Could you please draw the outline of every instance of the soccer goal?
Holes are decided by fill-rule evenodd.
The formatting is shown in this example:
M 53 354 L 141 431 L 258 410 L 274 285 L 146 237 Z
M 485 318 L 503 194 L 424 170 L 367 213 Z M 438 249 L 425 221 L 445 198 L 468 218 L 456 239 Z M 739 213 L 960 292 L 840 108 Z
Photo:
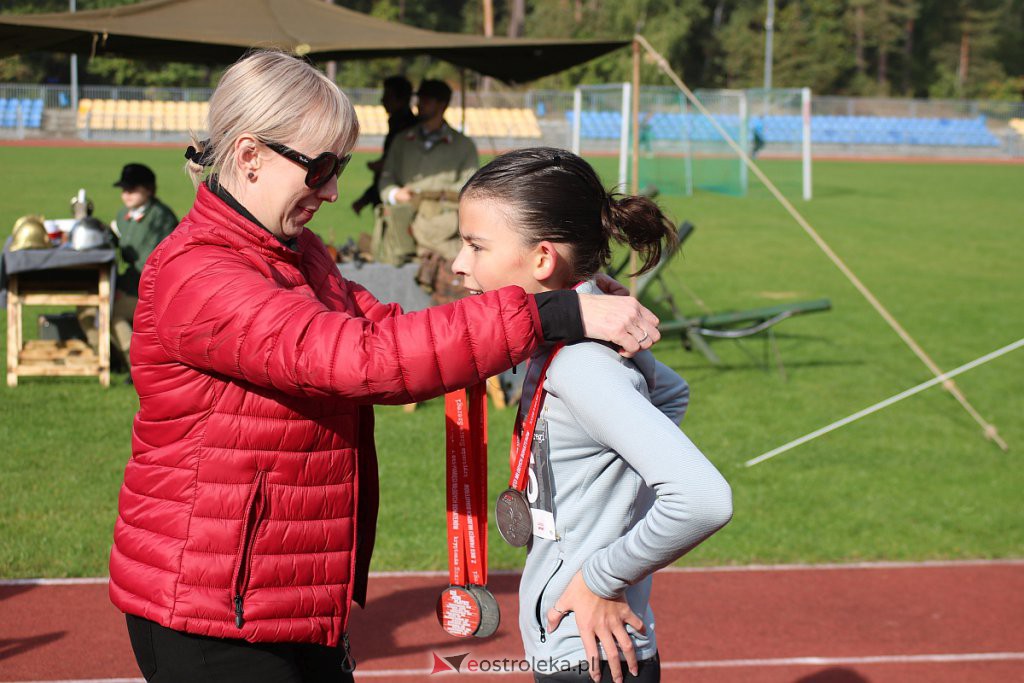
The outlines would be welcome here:
M 749 180 L 748 167 L 727 140 L 726 135 L 755 160 L 762 152 L 789 161 L 772 169 L 772 175 L 785 176 L 777 179 L 794 194 L 799 192 L 805 200 L 811 198 L 810 118 L 810 93 L 808 89 L 738 90 L 704 90 L 694 93 L 707 113 L 702 112 L 677 89 L 670 87 L 642 87 L 639 99 L 639 187 L 643 193 L 676 196 L 692 195 L 696 189 L 740 197 L 747 194 Z M 573 150 L 618 155 L 619 185 L 627 188 L 631 142 L 631 84 L 622 84 L 576 87 L 571 115 Z

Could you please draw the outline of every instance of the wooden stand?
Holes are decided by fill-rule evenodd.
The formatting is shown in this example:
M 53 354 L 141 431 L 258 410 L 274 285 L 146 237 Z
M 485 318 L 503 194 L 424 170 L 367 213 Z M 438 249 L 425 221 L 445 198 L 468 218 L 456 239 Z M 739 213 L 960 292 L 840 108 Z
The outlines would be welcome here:
M 19 376 L 98 376 L 102 386 L 108 387 L 110 382 L 110 320 L 111 304 L 110 263 L 17 273 L 8 276 L 7 317 L 7 384 L 12 387 L 17 386 Z M 77 356 L 77 362 L 72 362 L 68 354 L 55 353 L 43 358 L 36 348 L 30 353 L 23 343 L 23 306 L 96 306 L 98 310 L 98 355 L 90 357 L 87 353 Z

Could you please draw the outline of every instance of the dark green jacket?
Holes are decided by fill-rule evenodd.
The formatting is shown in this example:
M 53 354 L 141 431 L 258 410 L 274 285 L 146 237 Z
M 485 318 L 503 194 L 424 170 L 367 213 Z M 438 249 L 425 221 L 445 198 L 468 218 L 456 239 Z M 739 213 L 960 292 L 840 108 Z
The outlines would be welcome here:
M 144 264 L 157 245 L 175 229 L 179 222 L 172 210 L 154 196 L 140 221 L 136 221 L 127 219 L 128 208 L 123 206 L 117 215 L 116 222 L 119 231 L 120 270 L 117 280 L 117 289 L 128 294 L 138 297 L 138 286 Z

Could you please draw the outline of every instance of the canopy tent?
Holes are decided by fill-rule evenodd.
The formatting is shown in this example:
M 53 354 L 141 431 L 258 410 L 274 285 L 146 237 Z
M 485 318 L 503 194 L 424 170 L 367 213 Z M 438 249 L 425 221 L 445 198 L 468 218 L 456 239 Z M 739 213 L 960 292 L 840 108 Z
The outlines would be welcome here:
M 521 83 L 558 72 L 627 45 L 629 40 L 588 41 L 515 39 L 429 31 L 386 21 L 318 0 L 151 0 L 131 5 L 72 13 L 0 15 L 0 57 L 33 50 L 119 56 L 155 60 L 231 64 L 251 47 L 274 47 L 293 51 L 318 60 L 341 60 L 426 54 L 510 83 Z

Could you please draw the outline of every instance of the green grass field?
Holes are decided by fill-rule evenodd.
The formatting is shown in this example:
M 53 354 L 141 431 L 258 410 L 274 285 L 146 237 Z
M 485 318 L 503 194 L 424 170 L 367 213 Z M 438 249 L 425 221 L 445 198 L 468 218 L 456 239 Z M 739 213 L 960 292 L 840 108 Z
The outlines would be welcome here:
M 760 339 L 714 344 L 725 365 L 715 369 L 700 354 L 684 352 L 677 338 L 664 340 L 655 351 L 691 382 L 693 402 L 683 427 L 733 484 L 736 517 L 727 528 L 682 561 L 685 565 L 1024 557 L 1024 466 L 1024 351 L 1011 354 L 958 378 L 962 390 L 1012 446 L 1007 455 L 983 439 L 977 426 L 952 398 L 937 387 L 751 469 L 743 461 L 930 378 L 930 374 L 763 188 L 755 188 L 741 200 L 706 194 L 663 201 L 676 219 L 689 218 L 698 228 L 667 273 L 678 303 L 689 313 L 702 310 L 688 290 L 712 311 L 758 307 L 796 299 L 831 298 L 832 312 L 785 321 L 776 328 L 785 373 L 761 363 L 764 346 Z M 896 164 L 821 162 L 815 165 L 815 200 L 797 204 L 815 227 L 943 368 L 950 369 L 1023 336 L 1024 166 Z M 104 575 L 122 468 L 130 453 L 130 425 L 137 402 L 133 389 L 116 383 L 106 391 L 90 380 L 25 379 L 15 390 L 0 386 L 0 443 L 4 446 L 0 483 L 0 577 Z M 443 404 L 435 399 L 410 415 L 393 408 L 378 409 L 378 438 L 383 486 L 375 570 L 444 568 Z M 112 184 L 123 162 L 139 161 L 152 165 L 160 180 L 160 195 L 181 214 L 189 207 L 193 190 L 181 170 L 181 152 L 175 149 L 6 147 L 0 150 L 4 163 L 0 226 L 26 213 L 66 216 L 68 199 L 82 186 L 89 190 L 100 218 L 111 218 L 120 201 Z M 367 213 L 357 220 L 347 206 L 370 180 L 362 155 L 350 166 L 338 204 L 322 209 L 312 227 L 336 243 L 371 227 Z M 507 482 L 507 446 L 513 411 L 491 411 L 491 491 Z M 505 546 L 492 528 L 492 567 L 517 567 L 522 554 Z M 792 162 L 764 162 L 772 177 L 795 178 Z M 601 158 L 595 163 L 610 178 L 615 161 Z

